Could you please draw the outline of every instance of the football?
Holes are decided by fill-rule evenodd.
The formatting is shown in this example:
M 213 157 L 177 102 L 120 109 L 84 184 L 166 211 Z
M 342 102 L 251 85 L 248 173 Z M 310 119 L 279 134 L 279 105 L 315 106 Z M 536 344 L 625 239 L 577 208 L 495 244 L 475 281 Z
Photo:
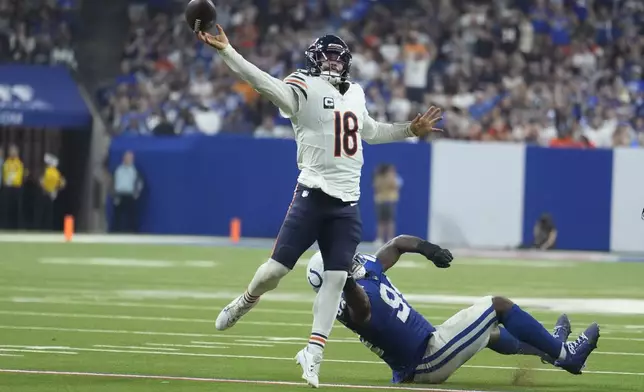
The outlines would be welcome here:
M 215 23 L 217 14 L 215 4 L 210 0 L 190 0 L 185 9 L 185 18 L 192 31 L 196 32 L 209 30 Z

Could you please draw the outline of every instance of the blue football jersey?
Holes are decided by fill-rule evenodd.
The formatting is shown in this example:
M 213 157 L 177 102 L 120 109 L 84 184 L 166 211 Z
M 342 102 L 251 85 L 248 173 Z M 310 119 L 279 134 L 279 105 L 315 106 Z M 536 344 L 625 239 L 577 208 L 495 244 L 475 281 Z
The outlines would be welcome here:
M 405 380 L 415 369 L 421 361 L 432 333 L 436 330 L 425 318 L 411 307 L 385 274 L 381 265 L 374 256 L 362 255 L 365 262 L 366 275 L 363 279 L 359 279 L 357 283 L 362 286 L 369 298 L 371 306 L 371 319 L 366 325 L 357 325 L 350 320 L 344 299 L 341 303 L 337 319 L 347 327 L 359 335 L 362 342 L 389 365 L 393 373 L 393 382 L 397 383 Z

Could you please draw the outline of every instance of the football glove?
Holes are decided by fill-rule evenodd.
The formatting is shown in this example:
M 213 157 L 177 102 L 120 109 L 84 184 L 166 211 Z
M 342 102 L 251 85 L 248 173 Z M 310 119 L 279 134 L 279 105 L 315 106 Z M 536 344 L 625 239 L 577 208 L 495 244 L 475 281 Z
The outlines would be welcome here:
M 431 243 L 427 241 L 424 241 L 418 245 L 419 253 L 423 254 L 427 259 L 433 262 L 436 267 L 441 268 L 446 268 L 450 267 L 450 264 L 453 259 L 453 257 L 451 253 L 448 249 L 444 249 L 437 245 Z
M 453 256 L 449 250 L 441 248 L 441 249 L 435 252 L 429 259 L 433 262 L 436 267 L 441 268 L 449 268 L 451 264 L 450 264 L 453 259 Z

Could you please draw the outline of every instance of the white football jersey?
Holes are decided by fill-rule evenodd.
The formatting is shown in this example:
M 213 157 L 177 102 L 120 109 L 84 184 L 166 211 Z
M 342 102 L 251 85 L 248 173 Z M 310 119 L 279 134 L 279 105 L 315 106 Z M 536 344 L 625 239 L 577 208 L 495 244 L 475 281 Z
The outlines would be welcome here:
M 359 84 L 352 83 L 344 94 L 323 78 L 310 76 L 304 70 L 293 73 L 283 80 L 292 87 L 299 99 L 299 110 L 290 117 L 283 112 L 283 116 L 291 118 L 297 144 L 297 163 L 301 172 L 297 181 L 306 186 L 320 189 L 327 194 L 344 201 L 357 201 L 360 196 L 360 180 L 363 163 L 363 150 L 361 134 L 367 116 L 365 93 Z
M 274 78 L 243 58 L 232 46 L 228 46 L 219 52 L 223 60 L 233 73 L 250 84 L 253 88 L 276 105 L 284 116 L 291 119 L 296 137 L 298 166 L 301 171 L 298 181 L 308 187 L 320 189 L 329 195 L 348 202 L 358 200 L 360 195 L 360 179 L 363 162 L 362 147 L 362 139 L 372 144 L 392 142 L 414 136 L 409 123 L 392 124 L 377 122 L 368 115 L 364 91 L 358 84 L 351 83 L 345 93 L 341 94 L 336 88 L 323 78 L 310 76 L 304 71 L 294 72 L 282 81 Z

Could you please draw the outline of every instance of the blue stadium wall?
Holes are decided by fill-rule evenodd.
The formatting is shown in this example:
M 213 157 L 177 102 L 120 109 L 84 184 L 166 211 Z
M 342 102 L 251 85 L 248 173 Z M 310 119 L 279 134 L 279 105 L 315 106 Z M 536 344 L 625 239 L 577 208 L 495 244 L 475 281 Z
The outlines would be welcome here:
M 361 205 L 365 241 L 374 240 L 376 223 L 371 182 L 375 167 L 382 163 L 394 164 L 403 180 L 398 212 L 397 232 L 428 237 L 432 241 L 455 246 L 494 248 L 513 248 L 532 241 L 532 228 L 538 216 L 545 212 L 551 213 L 559 230 L 558 249 L 644 252 L 644 221 L 641 216 L 644 205 L 644 180 L 640 174 L 644 164 L 644 151 L 635 149 L 589 150 L 552 149 L 512 144 L 479 144 L 448 141 L 439 141 L 432 145 L 400 143 L 372 146 L 365 144 Z M 296 150 L 294 141 L 227 136 L 211 137 L 197 135 L 179 138 L 121 137 L 112 142 L 109 165 L 114 170 L 125 150 L 135 151 L 137 165 L 145 177 L 147 188 L 142 202 L 141 221 L 143 232 L 161 234 L 228 235 L 230 218 L 237 217 L 242 220 L 242 235 L 249 237 L 275 237 L 291 200 L 297 177 Z

